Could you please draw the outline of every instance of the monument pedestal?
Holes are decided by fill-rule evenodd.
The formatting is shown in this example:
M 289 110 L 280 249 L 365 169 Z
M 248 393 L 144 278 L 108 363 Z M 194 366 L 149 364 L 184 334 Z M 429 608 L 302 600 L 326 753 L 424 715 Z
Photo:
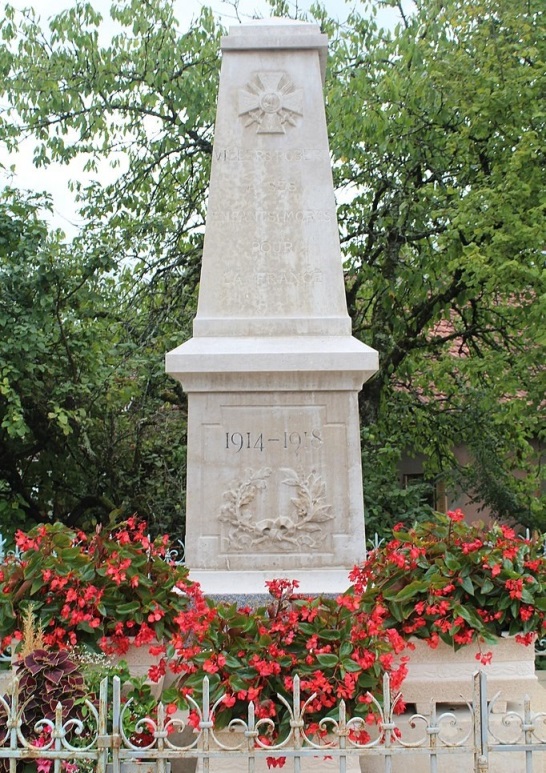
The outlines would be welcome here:
M 192 579 L 199 581 L 207 595 L 266 593 L 265 581 L 279 576 L 297 580 L 302 593 L 337 593 L 349 587 L 348 571 L 364 557 L 364 522 L 357 395 L 365 372 L 373 373 L 377 354 L 350 337 L 326 338 L 321 337 L 256 339 L 247 338 L 195 338 L 168 355 L 168 370 L 181 381 L 189 400 L 187 514 L 199 513 L 198 522 L 188 520 L 186 548 Z

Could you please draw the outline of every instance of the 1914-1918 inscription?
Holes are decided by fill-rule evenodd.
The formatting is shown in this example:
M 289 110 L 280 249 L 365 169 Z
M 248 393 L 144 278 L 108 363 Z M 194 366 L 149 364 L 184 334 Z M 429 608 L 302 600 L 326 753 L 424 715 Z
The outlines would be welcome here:
M 297 450 L 309 448 L 320 448 L 324 443 L 320 429 L 313 429 L 309 431 L 285 431 L 270 437 L 265 432 L 235 432 L 225 431 L 225 449 L 238 453 L 244 450 L 256 450 L 262 452 L 271 444 L 286 450 Z

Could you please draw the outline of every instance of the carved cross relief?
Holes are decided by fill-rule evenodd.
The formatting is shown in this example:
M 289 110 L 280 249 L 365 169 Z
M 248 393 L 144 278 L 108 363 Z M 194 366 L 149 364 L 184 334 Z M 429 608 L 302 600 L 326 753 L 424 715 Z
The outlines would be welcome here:
M 303 90 L 296 88 L 287 73 L 282 71 L 257 72 L 246 85 L 244 89 L 239 89 L 239 116 L 245 120 L 245 126 L 256 125 L 256 134 L 281 134 L 286 133 L 286 125 L 296 126 L 298 117 L 303 116 Z

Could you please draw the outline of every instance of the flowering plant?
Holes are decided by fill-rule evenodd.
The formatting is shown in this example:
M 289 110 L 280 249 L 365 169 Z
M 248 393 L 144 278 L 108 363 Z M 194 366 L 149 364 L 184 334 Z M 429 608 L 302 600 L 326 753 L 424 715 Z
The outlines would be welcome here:
M 21 552 L 20 558 L 10 557 L 0 567 L 0 638 L 3 650 L 14 638 L 20 638 L 25 611 L 30 605 L 44 633 L 44 647 L 49 648 L 64 648 L 83 643 L 92 649 L 124 655 L 131 640 L 138 646 L 162 639 L 176 630 L 175 618 L 188 607 L 197 587 L 188 580 L 187 569 L 168 560 L 169 541 L 167 536 L 152 540 L 148 538 L 145 523 L 133 516 L 110 533 L 99 527 L 90 537 L 81 531 L 71 531 L 61 524 L 40 525 L 28 533 L 16 532 L 16 543 Z
M 530 644 L 545 630 L 544 614 L 546 610 L 546 561 L 543 537 L 521 538 L 508 526 L 496 524 L 490 527 L 466 524 L 462 511 L 458 510 L 438 515 L 434 521 L 422 522 L 409 529 L 402 524 L 394 526 L 392 539 L 371 552 L 363 566 L 355 568 L 350 576 L 354 584 L 353 592 L 360 608 L 371 614 L 380 610 L 384 611 L 386 624 L 394 626 L 405 637 L 413 636 L 424 639 L 434 648 L 442 640 L 457 649 L 472 642 L 493 642 L 502 634 L 514 635 L 521 644 Z M 491 653 L 481 654 L 482 662 L 488 662 Z
M 337 718 L 341 699 L 345 701 L 349 712 L 370 724 L 377 722 L 376 710 L 368 691 L 376 696 L 381 695 L 383 674 L 390 672 L 393 692 L 398 690 L 407 671 L 404 658 L 395 658 L 404 648 L 405 642 L 395 629 L 385 625 L 386 612 L 378 608 L 368 613 L 358 608 L 352 595 L 342 594 L 338 597 L 307 597 L 296 594 L 297 581 L 278 579 L 267 583 L 271 602 L 255 609 L 239 608 L 235 605 L 202 600 L 191 611 L 180 616 L 180 630 L 170 641 L 169 649 L 178 659 L 171 663 L 172 669 L 179 674 L 176 686 L 183 705 L 190 708 L 190 721 L 197 725 L 199 718 L 190 699 L 201 705 L 204 676 L 209 677 L 211 706 L 215 705 L 215 728 L 225 727 L 234 718 L 246 719 L 248 703 L 254 701 L 256 720 L 270 718 L 268 738 L 284 737 L 289 731 L 289 711 L 282 698 L 292 705 L 291 696 L 295 674 L 301 679 L 301 706 L 305 706 L 307 732 L 320 734 L 319 720 L 328 717 Z M 361 729 L 357 734 L 359 742 L 368 740 L 369 735 Z

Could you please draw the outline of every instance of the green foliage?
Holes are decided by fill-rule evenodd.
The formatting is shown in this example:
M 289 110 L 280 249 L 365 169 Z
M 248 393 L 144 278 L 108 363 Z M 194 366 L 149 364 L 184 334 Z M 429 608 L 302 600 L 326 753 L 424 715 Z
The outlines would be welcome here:
M 38 197 L 29 198 L 7 189 L 0 198 L 0 520 L 10 530 L 28 523 L 58 519 L 79 526 L 109 521 L 111 511 L 126 513 L 138 509 L 158 532 L 178 517 L 181 534 L 183 521 L 184 403 L 170 386 L 162 368 L 162 339 L 150 330 L 152 301 L 136 310 L 132 276 L 126 272 L 112 276 L 113 260 L 96 250 L 81 250 L 82 244 L 65 245 L 59 232 L 49 233 L 44 218 L 48 201 Z M 181 410 L 175 411 L 166 408 L 174 401 Z
M 504 634 L 515 635 L 521 643 L 529 645 L 546 631 L 544 593 L 546 581 L 546 559 L 544 553 L 544 538 L 535 534 L 529 539 L 518 538 L 511 527 L 494 525 L 488 529 L 482 524 L 468 526 L 461 511 L 454 511 L 419 523 L 407 529 L 401 524 L 396 525 L 389 540 L 370 553 L 364 565 L 354 569 L 351 575 L 357 603 L 369 613 L 380 610 L 386 615 L 385 625 L 394 625 L 404 637 L 414 636 L 428 640 L 433 647 L 440 639 L 457 649 L 472 642 L 494 642 L 495 638 Z
M 147 524 L 133 517 L 111 533 L 98 528 L 92 535 L 69 530 L 61 523 L 41 525 L 27 533 L 17 532 L 17 544 L 21 552 L 20 558 L 10 556 L 0 568 L 0 641 L 3 650 L 14 638 L 21 639 L 25 620 L 30 607 L 43 633 L 44 646 L 55 649 L 85 644 L 92 650 L 125 655 L 131 637 L 137 646 L 149 645 L 178 630 L 177 617 L 187 608 L 194 586 L 187 578 L 188 572 L 185 567 L 171 563 L 167 554 L 171 544 L 166 536 L 150 540 L 147 535 Z
M 121 659 L 116 662 L 100 656 L 94 656 L 84 649 L 77 649 L 74 653 L 74 658 L 78 665 L 85 684 L 85 697 L 78 702 L 77 708 L 84 721 L 93 722 L 93 714 L 89 702 L 98 710 L 101 684 L 106 678 L 107 682 L 106 698 L 109 711 L 108 719 L 112 720 L 112 709 L 114 698 L 114 683 L 116 679 L 120 681 L 122 703 L 121 720 L 123 731 L 132 744 L 136 746 L 145 746 L 153 742 L 153 728 L 149 723 L 157 720 L 157 712 L 158 700 L 153 696 L 151 686 L 146 677 L 132 674 L 126 660 Z
M 401 520 L 410 522 L 428 519 L 432 514 L 433 510 L 427 502 L 432 497 L 431 484 L 422 482 L 405 487 L 400 486 L 398 468 L 404 443 L 397 444 L 395 439 L 390 437 L 387 442 L 380 433 L 376 436 L 365 426 L 362 431 L 362 457 L 364 478 L 363 482 L 365 509 L 366 532 L 368 540 L 374 540 L 375 534 L 382 538 L 393 525 Z
M 4 118 L 3 134 L 8 146 L 16 146 L 23 134 L 35 138 L 34 162 L 40 167 L 82 156 L 92 180 L 85 189 L 77 180 L 73 185 L 88 223 L 82 238 L 87 249 L 135 261 L 137 273 L 148 281 L 152 275 L 151 292 L 162 292 L 162 313 L 173 313 L 172 323 L 178 320 L 186 298 L 190 299 L 199 277 L 199 264 L 210 164 L 212 128 L 216 102 L 220 30 L 206 7 L 188 31 L 180 32 L 170 2 L 164 0 L 142 3 L 128 1 L 112 3 L 111 16 L 121 31 L 104 45 L 100 29 L 101 17 L 86 3 L 80 3 L 51 19 L 46 36 L 33 12 L 25 19 L 8 7 L 1 30 L 5 43 L 3 58 L 8 75 L 5 86 L 11 107 Z M 104 168 L 108 163 L 113 171 L 105 185 Z M 168 286 L 162 280 L 162 273 L 169 272 Z
M 425 454 L 429 479 L 442 478 L 473 492 L 499 516 L 544 526 L 544 501 L 539 499 L 542 475 L 540 410 L 543 392 L 545 270 L 543 256 L 546 224 L 544 200 L 546 132 L 540 83 L 546 74 L 544 9 L 538 0 L 509 2 L 452 0 L 446 4 L 427 0 L 392 33 L 377 29 L 375 21 L 355 15 L 334 40 L 327 93 L 331 141 L 341 205 L 339 209 L 346 262 L 348 298 L 355 334 L 380 351 L 381 372 L 365 386 L 361 398 L 362 415 L 384 450 Z M 453 456 L 453 448 L 465 445 L 471 452 L 471 462 L 465 466 Z M 382 494 L 377 490 L 370 501 L 373 508 Z

